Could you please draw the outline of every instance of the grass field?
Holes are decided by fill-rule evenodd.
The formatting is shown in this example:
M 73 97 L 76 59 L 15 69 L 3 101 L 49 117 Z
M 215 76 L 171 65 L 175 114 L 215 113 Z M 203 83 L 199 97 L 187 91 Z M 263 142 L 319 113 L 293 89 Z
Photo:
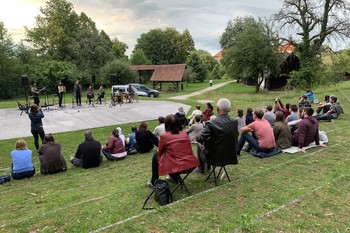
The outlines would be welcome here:
M 240 157 L 238 165 L 226 167 L 231 178 L 230 184 L 227 180 L 220 181 L 219 186 L 215 186 L 213 181 L 204 182 L 206 176 L 194 173 L 187 178 L 186 183 L 192 192 L 193 196 L 188 196 L 185 190 L 178 190 L 174 195 L 175 203 L 149 211 L 141 209 L 144 200 L 151 191 L 146 184 L 151 175 L 151 153 L 143 155 L 138 154 L 130 156 L 122 161 L 111 162 L 104 160 L 101 167 L 87 170 L 75 168 L 70 164 L 66 172 L 53 175 L 40 175 L 37 155 L 33 157 L 37 173 L 30 179 L 10 182 L 0 186 L 1 199 L 0 204 L 0 232 L 234 232 L 350 232 L 350 160 L 348 155 L 350 130 L 348 122 L 350 109 L 349 104 L 339 91 L 350 97 L 350 82 L 345 82 L 337 86 L 320 87 L 314 91 L 320 101 L 324 94 L 335 94 L 346 112 L 333 122 L 320 122 L 320 129 L 326 132 L 330 142 L 327 148 L 314 148 L 298 154 L 280 154 L 267 159 L 259 159 L 245 153 Z M 230 98 L 233 108 L 230 114 L 235 115 L 236 110 L 271 104 L 278 95 L 284 103 L 296 103 L 298 98 L 302 93 L 295 91 L 254 93 L 254 87 L 246 87 L 236 83 L 232 83 L 224 87 L 181 102 L 193 105 L 199 100 L 211 100 L 215 102 L 222 97 Z M 75 153 L 77 146 L 83 139 L 83 131 L 54 134 L 57 142 L 61 143 L 66 160 Z M 14 148 L 15 139 L 0 141 L 0 174 L 9 174 L 11 165 L 10 152 Z M 114 126 L 93 129 L 94 137 L 104 144 Z M 124 133 L 128 132 L 132 124 L 121 125 Z M 32 150 L 33 140 L 31 137 L 25 139 Z M 158 122 L 149 121 L 149 128 L 153 129 Z M 197 88 L 191 87 L 193 91 L 206 87 L 199 84 Z M 163 93 L 161 99 L 175 95 Z M 148 206 L 157 207 L 152 198 Z

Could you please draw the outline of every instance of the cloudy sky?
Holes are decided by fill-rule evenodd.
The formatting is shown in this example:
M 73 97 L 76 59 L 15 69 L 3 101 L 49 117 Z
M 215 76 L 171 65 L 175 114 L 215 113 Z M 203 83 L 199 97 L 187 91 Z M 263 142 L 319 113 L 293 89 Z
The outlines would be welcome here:
M 117 37 L 121 41 L 127 44 L 129 48 L 126 54 L 130 54 L 133 49 L 137 39 L 143 33 L 155 28 L 175 27 L 177 31 L 181 32 L 187 28 L 193 37 L 197 49 L 203 49 L 208 51 L 213 55 L 220 50 L 219 37 L 224 31 L 228 21 L 237 17 L 249 15 L 259 17 L 268 18 L 279 9 L 282 5 L 280 0 L 270 0 L 266 1 L 260 0 L 189 0 L 69 0 L 73 5 L 76 13 L 84 12 L 95 22 L 98 29 L 103 30 L 113 39 Z M 25 37 L 23 27 L 33 28 L 35 22 L 34 17 L 38 15 L 40 7 L 45 7 L 46 0 L 0 0 L 0 21 L 4 22 L 6 28 L 16 43 Z

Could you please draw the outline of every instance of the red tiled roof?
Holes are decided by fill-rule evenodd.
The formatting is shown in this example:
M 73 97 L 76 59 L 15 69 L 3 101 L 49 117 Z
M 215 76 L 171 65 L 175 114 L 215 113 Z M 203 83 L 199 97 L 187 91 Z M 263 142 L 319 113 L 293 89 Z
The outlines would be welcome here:
M 151 81 L 182 81 L 184 71 L 186 67 L 186 64 L 173 64 L 169 65 L 141 65 L 131 66 L 130 68 L 137 71 L 138 70 L 154 70 L 154 71 L 150 80 Z
M 291 53 L 295 51 L 295 46 L 292 44 L 288 42 L 287 42 L 283 44 L 279 46 L 278 45 L 278 49 L 280 52 L 284 52 Z
M 223 50 L 221 50 L 217 53 L 212 57 L 219 59 L 223 57 L 222 56 Z

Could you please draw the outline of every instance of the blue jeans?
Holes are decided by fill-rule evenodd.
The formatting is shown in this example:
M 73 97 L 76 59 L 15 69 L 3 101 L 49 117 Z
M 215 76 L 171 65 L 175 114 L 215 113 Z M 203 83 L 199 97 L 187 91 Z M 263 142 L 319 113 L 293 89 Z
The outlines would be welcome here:
M 319 115 L 315 117 L 317 120 L 329 120 L 334 119 L 333 115 L 331 114 L 322 114 L 324 115 Z
M 256 152 L 270 152 L 272 148 L 264 148 L 260 147 L 257 139 L 248 133 L 242 133 L 240 138 L 238 142 L 237 150 L 237 154 L 239 155 L 246 141 L 248 142 L 248 147 L 249 149 L 253 148 Z

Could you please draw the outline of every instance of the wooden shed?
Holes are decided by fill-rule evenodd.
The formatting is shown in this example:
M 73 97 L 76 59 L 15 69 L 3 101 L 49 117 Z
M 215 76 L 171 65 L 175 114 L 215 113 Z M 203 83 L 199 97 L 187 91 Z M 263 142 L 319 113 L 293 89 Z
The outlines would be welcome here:
M 131 70 L 132 69 L 139 72 L 144 71 L 153 71 L 152 75 L 150 79 L 153 83 L 153 89 L 157 89 L 156 88 L 159 83 L 159 89 L 161 92 L 162 88 L 162 83 L 167 82 L 173 83 L 174 85 L 174 89 L 179 92 L 179 85 L 182 81 L 184 72 L 186 67 L 186 64 L 171 64 L 169 65 L 139 65 L 131 66 Z

